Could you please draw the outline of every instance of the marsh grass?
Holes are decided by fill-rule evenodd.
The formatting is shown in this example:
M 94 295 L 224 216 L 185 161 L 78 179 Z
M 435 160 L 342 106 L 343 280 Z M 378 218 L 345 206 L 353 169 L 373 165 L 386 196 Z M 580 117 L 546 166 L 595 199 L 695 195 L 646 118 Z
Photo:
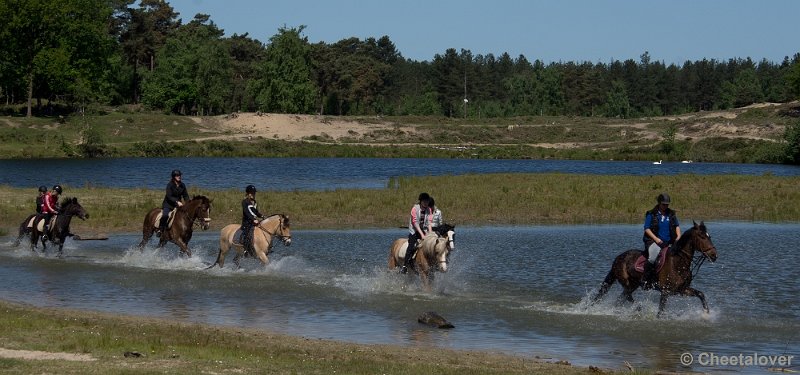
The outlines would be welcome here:
M 132 317 L 62 309 L 45 309 L 0 301 L 0 348 L 81 354 L 90 354 L 96 361 L 86 361 L 0 359 L 0 372 L 21 374 L 42 373 L 75 374 L 146 373 L 193 374 L 205 373 L 268 374 L 401 374 L 524 374 L 537 373 L 560 374 L 593 374 L 590 369 L 542 362 L 534 359 L 476 352 L 462 352 L 438 348 L 362 345 L 281 335 L 262 331 L 237 328 L 208 326 L 156 319 Z M 138 352 L 142 357 L 126 358 L 124 352 Z
M 384 228 L 405 226 L 408 212 L 421 191 L 430 193 L 444 212 L 446 221 L 459 225 L 479 226 L 488 225 L 533 225 L 638 223 L 643 220 L 644 213 L 655 205 L 655 197 L 662 192 L 668 192 L 673 198 L 672 206 L 683 220 L 771 222 L 796 222 L 800 217 L 800 177 L 723 175 L 631 176 L 599 176 L 550 173 L 546 174 L 496 174 L 425 177 L 403 177 L 391 179 L 383 189 L 341 189 L 330 191 L 260 191 L 257 196 L 262 213 L 282 213 L 291 216 L 294 228 Z M 65 195 L 79 197 L 79 202 L 91 213 L 88 221 L 73 220 L 73 231 L 135 232 L 140 231 L 145 212 L 160 205 L 164 193 L 160 190 L 136 189 L 119 189 L 66 186 Z M 25 189 L 0 186 L 0 214 L 4 219 L 0 228 L 15 234 L 17 225 L 33 210 L 36 188 Z M 240 222 L 242 193 L 237 189 L 211 190 L 189 186 L 191 195 L 205 195 L 212 199 L 212 229 L 216 230 L 227 224 Z

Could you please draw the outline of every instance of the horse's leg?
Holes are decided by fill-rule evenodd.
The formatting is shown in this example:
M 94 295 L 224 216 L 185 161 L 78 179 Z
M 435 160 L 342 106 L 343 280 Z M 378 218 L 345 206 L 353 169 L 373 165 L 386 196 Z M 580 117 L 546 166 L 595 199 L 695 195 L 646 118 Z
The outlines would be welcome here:
M 181 238 L 177 238 L 174 242 L 178 245 L 183 254 L 187 255 L 187 257 L 191 257 L 192 255 L 191 251 L 188 247 L 188 246 Z
M 681 294 L 685 296 L 695 296 L 699 298 L 706 313 L 709 313 L 710 311 L 704 295 L 701 291 L 691 288 L 686 288 Z
M 141 242 L 139 243 L 138 247 L 141 251 L 145 247 L 151 238 L 153 234 L 153 230 L 152 229 L 148 230 L 146 227 L 144 230 L 143 228 L 143 238 Z
M 256 250 L 256 254 L 258 258 L 261 262 L 263 266 L 266 266 L 269 262 L 268 256 L 267 255 L 267 251 L 269 250 L 261 251 Z
M 608 273 L 596 294 L 593 297 L 591 303 L 594 304 L 599 300 L 605 295 L 616 280 L 612 269 Z
M 658 318 L 660 318 L 663 311 L 664 311 L 669 294 L 667 291 L 663 290 L 662 289 L 659 304 L 659 309 L 657 315 Z

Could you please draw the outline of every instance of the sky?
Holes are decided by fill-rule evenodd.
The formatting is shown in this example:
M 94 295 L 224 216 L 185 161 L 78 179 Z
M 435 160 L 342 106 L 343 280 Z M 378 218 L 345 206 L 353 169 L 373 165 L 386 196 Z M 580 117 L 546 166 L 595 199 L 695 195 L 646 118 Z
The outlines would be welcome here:
M 216 25 L 225 31 L 226 36 L 246 33 L 265 44 L 282 27 L 294 28 L 305 25 L 303 34 L 312 43 L 333 43 L 346 38 L 389 37 L 403 57 L 418 61 L 430 61 L 450 48 L 470 50 L 473 55 L 501 55 L 507 52 L 513 58 L 523 55 L 530 61 L 607 63 L 616 60 L 638 59 L 647 50 L 652 61 L 681 65 L 687 60 L 748 58 L 758 61 L 765 59 L 777 63 L 800 52 L 800 0 L 494 0 L 488 1 L 460 0 L 168 0 L 186 24 L 198 13 L 208 14 Z

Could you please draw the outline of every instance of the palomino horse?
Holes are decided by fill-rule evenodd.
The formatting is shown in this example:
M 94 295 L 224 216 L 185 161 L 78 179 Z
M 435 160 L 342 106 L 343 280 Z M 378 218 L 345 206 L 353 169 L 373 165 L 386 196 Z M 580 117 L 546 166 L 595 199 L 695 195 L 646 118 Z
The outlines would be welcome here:
M 169 241 L 174 243 L 180 247 L 181 251 L 189 257 L 191 257 L 191 253 L 188 244 L 192 236 L 194 224 L 200 226 L 203 230 L 207 230 L 210 224 L 211 200 L 204 196 L 200 195 L 194 197 L 182 206 L 175 209 L 167 229 L 160 236 L 158 248 L 161 248 Z M 158 227 L 159 223 L 159 217 L 162 212 L 162 208 L 154 208 L 146 214 L 143 224 L 143 239 L 138 246 L 142 250 Z
M 47 234 L 49 241 L 58 246 L 58 256 L 62 256 L 64 242 L 66 238 L 70 233 L 69 227 L 73 216 L 76 216 L 83 220 L 87 219 L 89 215 L 85 210 L 78 202 L 77 198 L 65 198 L 59 205 L 59 214 L 55 216 L 54 223 L 51 225 Z M 31 215 L 20 224 L 18 237 L 14 245 L 18 245 L 24 235 L 30 232 L 31 238 L 31 250 L 35 251 L 36 244 L 41 240 L 43 248 L 43 252 L 46 252 L 46 241 L 42 238 L 44 227 L 44 217 L 40 217 L 36 215 Z
M 262 220 L 254 229 L 253 240 L 253 246 L 257 257 L 265 267 L 269 263 L 268 255 L 271 251 L 273 243 L 271 238 L 276 237 L 281 239 L 286 247 L 291 244 L 291 236 L 289 218 L 282 214 L 274 214 Z M 219 244 L 220 249 L 215 263 L 206 269 L 210 269 L 217 265 L 223 268 L 226 254 L 232 246 L 236 248 L 237 254 L 233 260 L 238 269 L 239 261 L 245 250 L 243 245 L 238 242 L 240 225 L 238 224 L 231 224 L 226 226 L 221 230 Z
M 412 268 L 419 273 L 423 285 L 426 290 L 431 290 L 430 284 L 434 276 L 434 271 L 447 272 L 448 260 L 450 252 L 455 250 L 454 237 L 455 237 L 454 226 L 448 224 L 444 224 L 439 227 L 435 234 L 431 233 L 418 244 L 418 249 L 412 262 Z M 403 265 L 408 245 L 408 238 L 401 238 L 394 241 L 390 247 L 388 264 L 388 268 L 391 270 Z
M 707 314 L 709 309 L 703 293 L 690 287 L 693 276 L 692 268 L 695 251 L 702 252 L 696 267 L 698 267 L 707 256 L 713 263 L 717 257 L 717 252 L 704 223 L 701 220 L 701 224 L 693 223 L 693 227 L 686 231 L 666 254 L 662 268 L 658 270 L 655 288 L 661 292 L 658 315 L 660 316 L 665 307 L 667 299 L 670 295 L 678 294 L 686 296 L 695 296 L 699 298 Z M 598 292 L 593 298 L 593 304 L 606 294 L 616 280 L 623 286 L 622 296 L 629 302 L 633 302 L 632 294 L 642 283 L 643 273 L 636 269 L 637 258 L 642 257 L 642 251 L 633 249 L 625 252 L 616 257 Z

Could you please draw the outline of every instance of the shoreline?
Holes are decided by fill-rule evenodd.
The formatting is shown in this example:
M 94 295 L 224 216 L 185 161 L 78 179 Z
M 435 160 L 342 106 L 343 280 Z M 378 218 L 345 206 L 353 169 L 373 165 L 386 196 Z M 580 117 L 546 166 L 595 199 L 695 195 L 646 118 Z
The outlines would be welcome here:
M 263 373 L 307 372 L 376 373 L 487 373 L 508 374 L 513 373 L 584 374 L 611 373 L 616 371 L 593 366 L 583 367 L 571 365 L 568 361 L 517 355 L 488 351 L 459 350 L 424 346 L 380 344 L 364 344 L 281 334 L 262 329 L 169 321 L 163 318 L 133 315 L 118 315 L 90 310 L 42 307 L 0 299 L 0 328 L 4 328 L 4 341 L 0 347 L 0 361 L 22 362 L 29 372 L 98 373 L 133 369 L 179 373 L 213 372 L 234 367 L 245 373 L 252 371 Z M 152 349 L 144 351 L 150 332 L 160 332 L 159 345 L 150 345 Z M 233 354 L 244 360 L 236 361 L 230 358 L 230 353 L 217 353 L 232 343 L 237 343 Z M 95 343 L 86 335 L 120 337 L 106 344 L 102 338 Z M 29 329 L 36 329 L 37 337 L 29 339 Z M 276 366 L 274 359 L 283 356 Z M 72 333 L 65 336 L 64 330 Z M 201 337 L 205 342 L 196 342 Z M 23 318 L 27 324 L 19 323 Z

